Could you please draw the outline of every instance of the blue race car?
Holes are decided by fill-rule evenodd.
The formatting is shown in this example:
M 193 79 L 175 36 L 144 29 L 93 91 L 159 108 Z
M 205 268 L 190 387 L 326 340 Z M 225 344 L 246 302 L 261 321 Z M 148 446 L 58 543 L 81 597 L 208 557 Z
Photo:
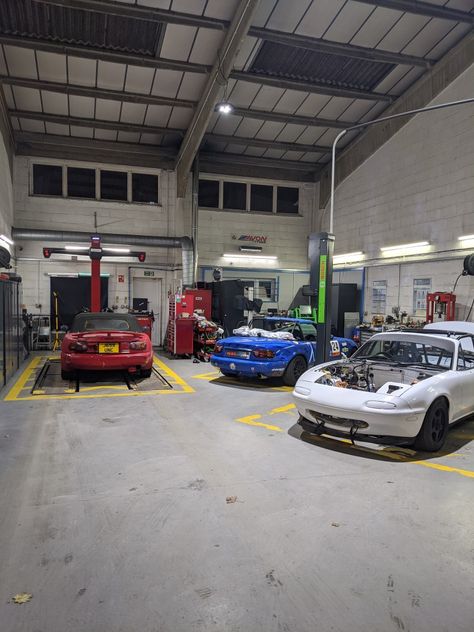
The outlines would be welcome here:
M 262 332 L 262 336 L 232 336 L 218 341 L 210 361 L 212 365 L 220 369 L 225 376 L 268 377 L 274 377 L 283 376 L 284 383 L 289 386 L 294 386 L 296 382 L 305 371 L 316 363 L 316 325 L 312 320 L 284 317 L 268 317 L 263 320 L 263 329 L 270 332 L 286 332 L 292 334 L 294 339 L 290 340 L 268 337 Z M 342 352 L 348 356 L 352 354 L 358 346 L 348 338 L 332 337 L 330 359 L 340 359 Z

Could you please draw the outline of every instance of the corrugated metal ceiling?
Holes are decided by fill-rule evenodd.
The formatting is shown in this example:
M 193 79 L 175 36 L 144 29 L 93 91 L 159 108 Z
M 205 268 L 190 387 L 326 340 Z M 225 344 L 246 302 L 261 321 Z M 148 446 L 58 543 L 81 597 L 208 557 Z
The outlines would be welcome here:
M 62 7 L 43 4 L 29 0 L 0 0 L 0 32 L 4 34 L 30 37 L 34 39 L 48 40 L 140 54 L 154 55 L 164 26 L 160 23 Z
M 365 90 L 372 90 L 395 68 L 394 64 L 351 58 L 341 55 L 327 54 L 286 45 L 265 41 L 261 46 L 251 66 L 248 71 L 256 74 L 295 79 L 311 83 L 354 88 Z

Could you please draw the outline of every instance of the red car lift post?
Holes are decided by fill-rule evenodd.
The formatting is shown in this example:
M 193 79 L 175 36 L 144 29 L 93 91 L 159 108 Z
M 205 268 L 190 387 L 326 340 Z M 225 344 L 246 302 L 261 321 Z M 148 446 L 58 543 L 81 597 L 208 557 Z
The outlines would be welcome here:
M 104 252 L 102 248 L 100 235 L 93 234 L 91 237 L 90 247 L 88 253 L 91 260 L 91 295 L 90 312 L 101 312 L 101 295 L 100 262 L 103 257 L 113 257 L 124 256 L 123 253 Z M 43 247 L 43 257 L 50 258 L 52 254 L 71 254 L 71 252 L 65 248 L 55 248 Z M 142 264 L 146 259 L 146 253 L 141 251 L 131 251 L 124 254 L 125 256 L 136 257 Z

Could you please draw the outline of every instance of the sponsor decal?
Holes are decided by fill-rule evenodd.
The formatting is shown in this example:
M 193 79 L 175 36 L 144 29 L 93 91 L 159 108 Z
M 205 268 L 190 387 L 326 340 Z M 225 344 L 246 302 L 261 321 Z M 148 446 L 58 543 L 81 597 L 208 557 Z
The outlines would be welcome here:
M 238 240 L 241 241 L 256 243 L 261 244 L 265 244 L 267 241 L 268 237 L 263 235 L 251 235 L 247 234 L 247 235 L 244 234 L 237 238 L 234 234 L 233 238 Z

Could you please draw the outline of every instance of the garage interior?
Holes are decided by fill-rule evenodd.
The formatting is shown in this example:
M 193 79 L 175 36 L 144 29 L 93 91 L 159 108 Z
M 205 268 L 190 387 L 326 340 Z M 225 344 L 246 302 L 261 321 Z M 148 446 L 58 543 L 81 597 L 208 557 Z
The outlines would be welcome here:
M 466 351 L 462 391 L 469 414 L 450 426 L 442 449 L 425 452 L 416 442 L 364 441 L 351 432 L 346 439 L 303 429 L 293 390 L 303 370 L 347 353 L 380 334 L 431 336 L 423 328 L 433 322 L 452 345 L 461 331 L 474 343 L 474 0 L 2 0 L 0 7 L 0 623 L 1 632 L 221 632 L 471 632 L 474 628 L 474 450 L 474 367 Z M 63 364 L 79 313 L 85 321 L 97 313 L 108 322 L 137 322 L 135 348 L 149 352 L 150 365 L 104 372 L 105 363 L 82 371 Z M 226 339 L 251 335 L 246 327 L 267 329 L 291 323 L 291 344 L 311 350 L 298 373 L 292 360 L 271 374 L 238 375 L 240 351 L 232 351 L 230 372 L 215 360 Z M 118 354 L 119 342 L 97 341 L 97 356 Z M 257 350 L 267 361 L 276 355 L 267 347 Z

